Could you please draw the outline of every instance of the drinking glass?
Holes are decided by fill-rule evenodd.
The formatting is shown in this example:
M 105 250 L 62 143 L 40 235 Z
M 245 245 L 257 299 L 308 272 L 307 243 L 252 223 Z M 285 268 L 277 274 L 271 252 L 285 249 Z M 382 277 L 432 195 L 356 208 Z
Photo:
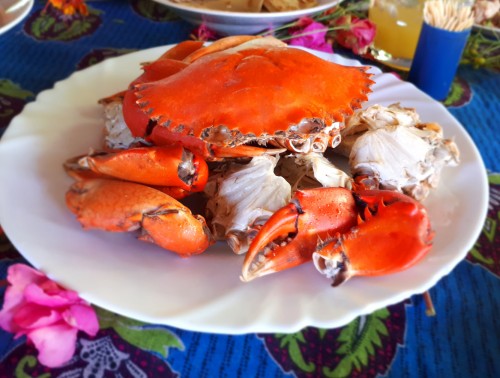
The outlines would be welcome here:
M 409 70 L 416 48 L 423 20 L 423 9 L 425 0 L 371 0 L 369 11 L 369 19 L 376 24 L 377 29 L 374 41 L 374 55 L 376 59 L 390 66 L 404 70 Z

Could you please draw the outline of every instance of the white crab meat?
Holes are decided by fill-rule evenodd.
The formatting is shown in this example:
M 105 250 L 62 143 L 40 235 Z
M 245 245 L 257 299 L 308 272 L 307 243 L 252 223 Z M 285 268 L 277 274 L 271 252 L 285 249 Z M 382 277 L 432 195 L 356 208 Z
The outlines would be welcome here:
M 349 157 L 350 152 L 354 143 L 359 136 L 366 131 L 384 127 L 389 125 L 410 127 L 420 123 L 419 115 L 411 108 L 404 108 L 397 103 L 386 107 L 379 105 L 375 105 L 371 106 L 366 109 L 357 111 L 345 121 L 345 127 L 341 133 L 342 140 L 336 151 L 344 156 Z
M 105 141 L 106 147 L 113 149 L 125 149 L 130 147 L 136 141 L 126 124 L 123 117 L 122 104 L 122 100 L 117 100 L 115 101 L 110 101 L 103 104 L 105 123 Z
M 283 176 L 292 186 L 292 191 L 311 188 L 322 187 L 343 187 L 348 189 L 352 189 L 352 178 L 346 173 L 337 167 L 326 157 L 322 153 L 310 152 L 311 153 L 290 155 L 284 158 L 279 161 L 277 170 L 280 176 Z
M 267 155 L 253 158 L 248 164 L 232 163 L 228 169 L 218 174 L 211 176 L 204 191 L 209 198 L 206 209 L 208 218 L 215 237 L 220 240 L 225 239 L 236 254 L 246 253 L 250 243 L 261 225 L 265 223 L 273 213 L 288 203 L 291 197 L 291 185 L 283 178 L 274 174 L 274 170 L 279 158 L 274 156 Z
M 397 104 L 388 107 L 376 105 L 356 113 L 354 117 L 348 121 L 349 128 L 363 131 L 354 133 L 348 134 L 346 143 L 343 147 L 348 154 L 351 173 L 355 176 L 363 175 L 378 182 L 380 188 L 395 190 L 405 193 L 420 201 L 426 198 L 432 188 L 438 185 L 441 172 L 443 167 L 457 165 L 459 161 L 459 152 L 455 143 L 448 139 L 443 139 L 441 128 L 436 124 L 422 124 L 414 109 L 402 108 Z
M 101 103 L 104 114 L 104 133 L 105 135 L 104 140 L 105 148 L 113 150 L 126 149 L 134 147 L 139 144 L 144 145 L 148 145 L 148 143 L 142 138 L 135 137 L 133 136 L 124 119 L 123 112 L 122 99 L 118 97 L 115 98 L 104 100 Z

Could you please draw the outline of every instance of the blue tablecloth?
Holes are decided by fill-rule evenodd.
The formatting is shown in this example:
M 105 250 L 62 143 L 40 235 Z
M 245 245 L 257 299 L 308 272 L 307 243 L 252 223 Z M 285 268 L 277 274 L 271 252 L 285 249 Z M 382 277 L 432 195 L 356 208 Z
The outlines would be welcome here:
M 498 73 L 490 70 L 460 67 L 452 94 L 445 103 L 453 115 L 462 123 L 477 145 L 489 171 L 490 205 L 484 228 L 475 246 L 464 260 L 448 275 L 442 278 L 430 291 L 437 314 L 431 317 L 426 315 L 422 296 L 417 295 L 358 319 L 338 329 L 320 329 L 309 327 L 292 334 L 252 334 L 233 336 L 192 332 L 167 326 L 147 324 L 107 312 L 100 312 L 100 331 L 95 338 L 79 335 L 76 355 L 66 366 L 49 370 L 37 362 L 35 349 L 22 338 L 14 340 L 11 334 L 0 330 L 0 377 L 27 376 L 75 377 L 79 376 L 110 377 L 178 376 L 191 377 L 268 377 L 289 376 L 304 377 L 379 376 L 402 377 L 500 377 L 500 371 L 500 184 L 499 147 L 500 81 Z M 126 1 L 89 1 L 90 15 L 76 23 L 51 13 L 42 18 L 41 11 L 45 3 L 37 0 L 33 9 L 24 21 L 0 37 L 0 133 L 4 131 L 13 117 L 40 92 L 51 87 L 74 72 L 109 57 L 140 49 L 169 44 L 188 39 L 193 27 L 179 19 L 165 7 L 147 0 Z M 17 262 L 25 261 L 10 243 L 7 235 L 0 234 L 0 278 L 5 279 L 7 267 Z M 102 366 L 103 355 L 114 360 L 114 370 Z

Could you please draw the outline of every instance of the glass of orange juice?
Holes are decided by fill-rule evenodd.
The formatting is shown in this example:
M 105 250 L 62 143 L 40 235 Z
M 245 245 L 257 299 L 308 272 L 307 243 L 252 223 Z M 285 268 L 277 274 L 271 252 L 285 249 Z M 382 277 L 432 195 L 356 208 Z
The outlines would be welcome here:
M 369 11 L 369 19 L 377 25 L 376 33 L 374 41 L 374 54 L 376 59 L 391 66 L 404 70 L 409 70 L 413 56 L 415 52 L 423 20 L 423 9 L 425 0 L 371 0 Z

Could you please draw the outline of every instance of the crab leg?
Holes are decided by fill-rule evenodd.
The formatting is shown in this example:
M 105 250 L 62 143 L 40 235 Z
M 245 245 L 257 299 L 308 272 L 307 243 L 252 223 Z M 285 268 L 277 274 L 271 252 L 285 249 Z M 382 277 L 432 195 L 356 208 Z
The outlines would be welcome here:
M 112 232 L 142 231 L 138 239 L 151 242 L 185 257 L 203 252 L 214 242 L 203 217 L 197 215 L 193 215 L 189 209 L 171 197 L 155 189 L 135 183 L 104 179 L 91 179 L 75 182 L 66 194 L 66 205 L 76 215 L 78 220 L 85 229 L 100 229 Z
M 150 136 L 150 140 L 156 145 L 160 146 L 172 144 L 173 143 L 182 145 L 197 155 L 201 156 L 208 161 L 217 161 L 226 158 L 239 158 L 252 157 L 266 155 L 276 155 L 287 150 L 283 148 L 271 148 L 245 145 L 241 145 L 228 147 L 214 145 L 205 143 L 201 139 L 173 132 L 165 127 L 154 127 Z
M 158 60 L 172 59 L 173 60 L 182 60 L 196 51 L 202 48 L 204 43 L 201 41 L 187 40 L 181 42 L 165 52 Z
M 357 226 L 348 232 L 325 240 L 319 244 L 313 256 L 313 260 L 316 267 L 320 272 L 333 280 L 332 286 L 336 286 L 353 276 L 375 276 L 389 274 L 404 270 L 414 265 L 431 249 L 433 234 L 425 208 L 420 203 L 406 195 L 390 191 L 372 190 L 354 192 L 360 213 Z
M 82 179 L 102 176 L 116 178 L 154 186 L 162 186 L 178 188 L 185 192 L 198 192 L 203 190 L 208 178 L 208 168 L 206 163 L 203 159 L 180 146 L 150 147 L 142 147 L 108 153 L 109 152 L 97 153 L 71 159 L 65 164 L 65 169 L 73 178 Z
M 342 188 L 318 188 L 296 192 L 290 203 L 273 214 L 261 229 L 253 241 L 245 258 L 241 277 L 243 281 L 249 281 L 255 278 L 290 268 L 301 264 L 310 261 L 319 239 L 323 240 L 338 233 L 346 232 L 356 224 L 356 214 L 355 201 L 350 191 Z
M 199 59 L 204 56 L 232 48 L 253 40 L 261 39 L 262 37 L 258 36 L 248 35 L 239 35 L 237 36 L 230 36 L 216 41 L 209 45 L 195 51 L 188 55 L 184 58 L 184 62 L 191 63 Z M 277 40 L 276 44 L 281 44 L 283 43 Z

